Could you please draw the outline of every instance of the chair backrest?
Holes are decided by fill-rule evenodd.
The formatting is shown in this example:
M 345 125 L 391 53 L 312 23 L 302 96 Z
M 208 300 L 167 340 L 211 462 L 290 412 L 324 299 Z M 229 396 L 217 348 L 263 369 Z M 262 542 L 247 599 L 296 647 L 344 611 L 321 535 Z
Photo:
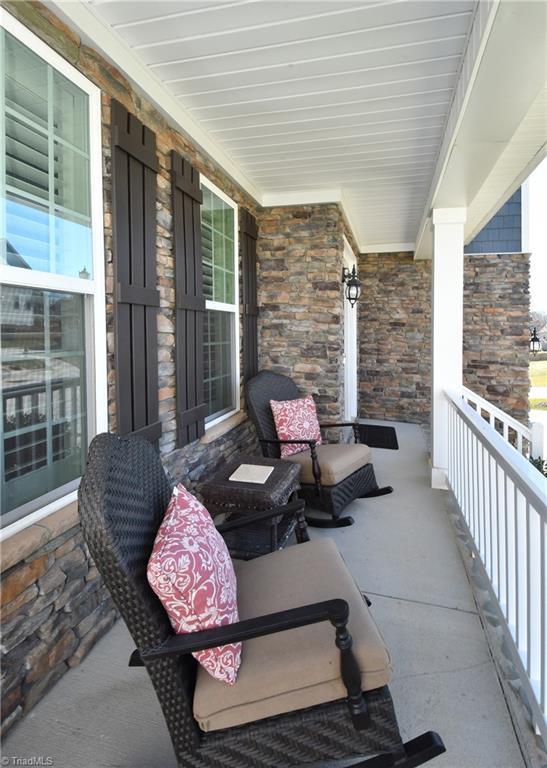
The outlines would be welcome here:
M 146 571 L 156 534 L 171 496 L 172 489 L 157 453 L 149 442 L 141 438 L 101 434 L 92 441 L 79 491 L 79 512 L 84 538 L 97 567 L 138 648 L 161 643 L 172 631 L 169 620 L 160 602 L 148 584 Z M 179 754 L 194 749 L 199 740 L 197 726 L 193 718 L 192 704 L 197 662 L 190 656 L 153 663 L 147 667 L 165 716 L 175 750 Z
M 249 414 L 255 426 L 259 439 L 277 439 L 277 434 L 269 400 L 290 400 L 299 398 L 300 394 L 296 385 L 291 379 L 281 374 L 266 370 L 262 370 L 245 385 L 246 398 Z M 262 445 L 263 455 L 270 458 L 279 458 L 280 454 L 279 447 L 274 445 Z

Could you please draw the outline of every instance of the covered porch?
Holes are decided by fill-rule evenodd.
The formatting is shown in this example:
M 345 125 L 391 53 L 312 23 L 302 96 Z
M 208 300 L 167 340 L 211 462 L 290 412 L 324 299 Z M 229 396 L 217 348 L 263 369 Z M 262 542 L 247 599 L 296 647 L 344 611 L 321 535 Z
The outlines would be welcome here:
M 448 511 L 449 495 L 430 488 L 426 438 L 420 426 L 389 422 L 397 429 L 400 451 L 374 449 L 374 464 L 380 482 L 394 482 L 393 495 L 353 502 L 348 509 L 356 521 L 353 527 L 329 532 L 311 531 L 311 536 L 333 535 L 360 588 L 371 598 L 373 612 L 392 655 L 395 672 L 391 686 L 403 738 L 409 738 L 429 727 L 442 734 L 448 751 L 436 763 L 447 768 L 523 768 L 532 758 L 539 762 L 540 754 L 530 735 L 523 743 L 522 723 L 514 723 L 507 699 L 507 679 L 501 683 L 476 600 L 462 561 Z M 118 621 L 80 666 L 70 671 L 4 742 L 4 755 L 50 755 L 56 768 L 73 768 L 78 765 L 176 768 L 176 763 L 165 724 L 146 671 L 126 666 L 134 645 L 122 621 Z M 528 750 L 526 761 L 521 750 Z
M 539 435 L 528 424 L 528 263 L 526 253 L 498 252 L 467 258 L 465 248 L 502 204 L 509 200 L 547 152 L 546 5 L 538 2 L 487 1 L 324 3 L 312 10 L 306 2 L 163 3 L 57 2 L 4 2 L 0 11 L 7 63 L 16 61 L 6 93 L 6 199 L 24 200 L 8 219 L 0 272 L 7 357 L 4 466 L 10 470 L 2 487 L 5 607 L 6 755 L 51 757 L 55 766 L 95 765 L 164 768 L 176 764 L 157 703 L 143 670 L 126 668 L 132 645 L 82 539 L 75 495 L 89 443 L 96 433 L 138 434 L 153 442 L 172 477 L 194 491 L 229 458 L 260 450 L 245 400 L 245 386 L 260 368 L 291 376 L 302 394 L 313 394 L 321 418 L 383 422 L 396 426 L 401 450 L 372 449 L 379 485 L 394 485 L 393 495 L 351 502 L 352 528 L 310 532 L 312 537 L 333 536 L 360 587 L 368 596 L 394 660 L 393 696 L 403 736 L 435 728 L 448 746 L 438 764 L 458 768 L 519 768 L 541 764 L 547 700 L 546 483 L 527 462 Z M 63 253 L 34 212 L 42 203 L 35 177 L 68 186 L 64 206 L 49 192 L 46 220 L 78 222 L 87 263 L 75 263 L 74 240 Z M 39 137 L 45 147 L 67 146 L 81 165 L 35 158 L 32 111 L 48 103 Z M 59 369 L 54 386 L 35 372 L 51 350 L 50 316 L 64 357 L 81 361 Z M 359 303 L 350 307 L 340 275 L 355 267 L 363 284 Z M 72 103 L 87 104 L 83 126 L 70 123 Z M 69 117 L 61 137 L 54 100 L 60 98 Z M 38 331 L 39 303 L 54 308 Z M 52 426 L 55 401 L 71 403 Z M 54 443 L 64 464 L 55 481 Z M 26 343 L 29 326 L 39 339 L 35 350 Z M 35 71 L 48 87 L 33 92 Z M 36 359 L 29 381 L 19 372 Z M 68 331 L 75 316 L 80 338 Z

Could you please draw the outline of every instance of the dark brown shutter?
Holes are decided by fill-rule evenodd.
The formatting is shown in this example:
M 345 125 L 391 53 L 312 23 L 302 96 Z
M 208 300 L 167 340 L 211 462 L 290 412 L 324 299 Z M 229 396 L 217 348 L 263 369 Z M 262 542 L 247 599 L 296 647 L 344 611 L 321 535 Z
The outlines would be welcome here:
M 116 368 L 117 384 L 117 421 L 119 434 L 137 434 L 156 442 L 161 434 L 158 406 L 157 310 L 159 305 L 159 294 L 157 290 L 155 247 L 156 239 L 156 182 L 157 164 L 155 135 L 119 103 L 112 101 L 112 205 L 115 294 Z
M 240 235 L 242 266 L 243 288 L 243 363 L 244 377 L 246 381 L 258 373 L 258 334 L 257 323 L 258 317 L 257 294 L 257 269 L 256 244 L 258 229 L 255 217 L 248 210 L 242 210 L 240 226 Z
M 177 445 L 182 446 L 195 441 L 204 434 L 204 420 L 207 413 L 207 407 L 204 401 L 203 375 L 205 298 L 203 292 L 203 279 L 201 241 L 201 224 L 200 209 L 203 195 L 200 186 L 200 173 L 177 153 L 172 152 L 172 198 L 176 295 L 176 371 L 177 393 Z

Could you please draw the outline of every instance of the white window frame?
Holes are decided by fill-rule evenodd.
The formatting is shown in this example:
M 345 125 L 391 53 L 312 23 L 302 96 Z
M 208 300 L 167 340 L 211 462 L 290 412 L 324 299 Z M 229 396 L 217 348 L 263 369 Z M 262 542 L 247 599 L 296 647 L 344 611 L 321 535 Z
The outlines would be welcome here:
M 201 176 L 201 186 L 204 186 L 232 208 L 234 212 L 234 305 L 221 302 L 206 300 L 206 309 L 217 310 L 233 313 L 234 318 L 232 332 L 232 351 L 233 373 L 232 385 L 235 407 L 229 411 L 213 418 L 207 417 L 205 423 L 206 431 L 228 419 L 240 411 L 240 322 L 239 287 L 239 205 L 205 176 Z
M 47 63 L 88 95 L 89 101 L 89 138 L 93 279 L 88 280 L 61 275 L 24 269 L 0 264 L 0 284 L 69 292 L 84 295 L 84 317 L 86 344 L 86 359 L 88 445 L 95 435 L 108 429 L 106 314 L 104 261 L 103 203 L 101 116 L 101 90 L 33 33 L 0 7 L 0 26 L 29 48 Z M 77 491 L 73 490 L 38 509 L 23 516 L 0 530 L 0 541 L 4 540 L 77 499 Z M 4 130 L 2 113 L 0 117 L 0 136 Z M 0 172 L 4 173 L 2 155 Z

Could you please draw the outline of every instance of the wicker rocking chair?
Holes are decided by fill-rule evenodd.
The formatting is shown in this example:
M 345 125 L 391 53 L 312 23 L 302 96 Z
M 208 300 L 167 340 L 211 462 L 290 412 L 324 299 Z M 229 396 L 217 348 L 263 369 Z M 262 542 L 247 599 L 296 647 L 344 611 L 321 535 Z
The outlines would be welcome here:
M 332 541 L 314 541 L 237 564 L 239 623 L 185 635 L 174 635 L 163 607 L 148 585 L 145 568 L 172 489 L 153 447 L 143 439 L 100 435 L 92 442 L 79 493 L 79 509 L 84 536 L 96 564 L 136 644 L 129 664 L 146 666 L 163 711 L 180 768 L 288 768 L 318 761 L 363 756 L 359 765 L 374 768 L 389 766 L 418 766 L 445 751 L 441 739 L 431 731 L 404 745 L 401 740 L 387 684 L 390 672 L 389 658 L 371 616 Z M 241 669 L 233 687 L 213 679 L 190 655 L 194 651 L 240 640 L 244 642 Z M 308 578 L 313 565 L 321 565 L 322 578 Z
M 299 463 L 301 468 L 300 481 L 301 489 L 300 494 L 310 506 L 328 513 L 332 516 L 332 520 L 306 516 L 307 525 L 319 527 L 337 527 L 351 525 L 354 521 L 350 516 L 340 517 L 341 512 L 354 499 L 384 495 L 393 492 L 391 485 L 381 488 L 377 485 L 369 447 L 359 443 L 358 422 L 325 423 L 320 425 L 321 429 L 352 427 L 355 444 L 322 444 L 318 446 L 314 440 L 278 440 L 269 400 L 290 400 L 302 397 L 296 385 L 289 377 L 267 370 L 262 370 L 246 384 L 246 398 L 249 414 L 255 426 L 264 457 L 280 458 L 280 446 L 284 443 L 307 443 L 310 449 L 288 456 L 287 460 Z

